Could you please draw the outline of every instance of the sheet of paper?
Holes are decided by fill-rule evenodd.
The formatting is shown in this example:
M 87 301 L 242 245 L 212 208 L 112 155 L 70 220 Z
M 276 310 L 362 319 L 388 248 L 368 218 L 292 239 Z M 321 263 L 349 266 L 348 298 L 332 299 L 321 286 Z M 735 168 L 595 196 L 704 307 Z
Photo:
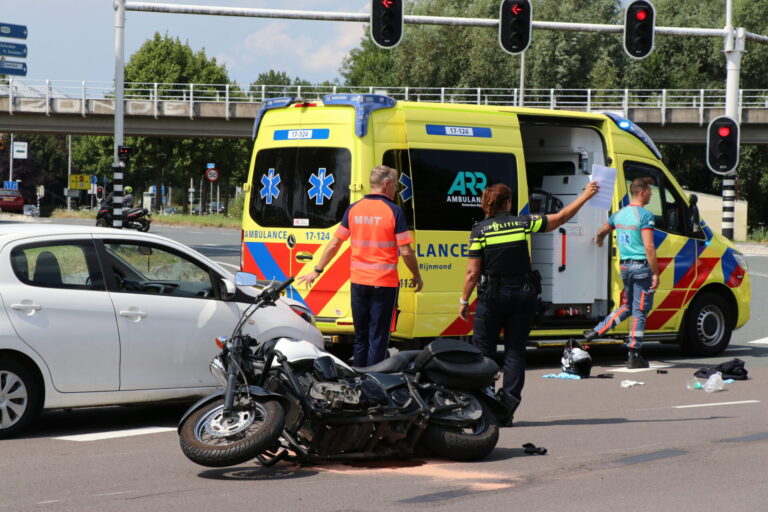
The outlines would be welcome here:
M 599 165 L 593 165 L 590 181 L 597 181 L 600 187 L 599 192 L 586 203 L 589 206 L 603 210 L 610 211 L 617 173 L 617 169 Z

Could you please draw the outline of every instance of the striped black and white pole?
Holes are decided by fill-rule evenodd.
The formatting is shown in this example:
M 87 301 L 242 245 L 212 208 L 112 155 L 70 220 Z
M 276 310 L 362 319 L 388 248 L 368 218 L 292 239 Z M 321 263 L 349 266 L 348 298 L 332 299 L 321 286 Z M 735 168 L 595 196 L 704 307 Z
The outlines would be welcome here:
M 734 237 L 735 200 L 735 186 L 736 182 L 735 175 L 731 175 L 723 177 L 722 184 L 722 198 L 723 202 L 722 213 L 722 235 L 732 241 Z
M 113 166 L 113 200 L 112 204 L 113 210 L 113 222 L 112 224 L 114 228 L 121 229 L 123 225 L 123 216 L 122 212 L 123 206 L 123 182 L 125 166 L 125 162 L 119 161 L 117 166 Z

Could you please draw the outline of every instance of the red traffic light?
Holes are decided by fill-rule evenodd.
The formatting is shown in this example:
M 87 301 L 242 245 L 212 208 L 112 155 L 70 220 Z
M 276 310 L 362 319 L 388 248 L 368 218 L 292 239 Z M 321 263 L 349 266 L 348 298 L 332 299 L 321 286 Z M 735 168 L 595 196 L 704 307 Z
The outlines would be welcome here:
M 635 15 L 636 19 L 639 21 L 643 21 L 647 18 L 648 12 L 648 11 L 644 10 L 638 10 Z
M 727 137 L 730 135 L 731 131 L 730 127 L 726 126 L 721 126 L 718 130 L 718 135 L 721 137 Z

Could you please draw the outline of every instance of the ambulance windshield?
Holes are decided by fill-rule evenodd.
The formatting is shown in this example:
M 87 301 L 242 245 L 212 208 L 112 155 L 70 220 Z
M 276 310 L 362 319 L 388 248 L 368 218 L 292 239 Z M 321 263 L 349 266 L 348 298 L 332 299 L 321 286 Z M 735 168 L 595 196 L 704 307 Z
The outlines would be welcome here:
M 351 153 L 347 148 L 287 147 L 260 150 L 256 156 L 250 200 L 250 215 L 259 226 L 285 228 L 294 227 L 317 228 L 328 228 L 340 222 L 344 212 L 349 205 L 350 197 L 349 187 L 350 183 Z

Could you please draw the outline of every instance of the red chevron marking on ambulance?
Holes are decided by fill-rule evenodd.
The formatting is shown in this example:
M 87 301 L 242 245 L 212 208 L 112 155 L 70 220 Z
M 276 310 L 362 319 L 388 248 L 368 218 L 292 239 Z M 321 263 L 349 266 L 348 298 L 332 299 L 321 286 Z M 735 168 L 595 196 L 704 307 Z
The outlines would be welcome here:
M 465 321 L 459 315 L 441 334 L 441 336 L 446 336 L 467 335 L 473 330 L 473 325 L 474 315 L 470 315 L 469 320 Z M 470 312 L 474 312 L 477 305 L 477 298 L 470 305 Z
M 350 274 L 351 248 L 347 247 L 339 258 L 328 268 L 321 275 L 315 283 L 311 290 L 304 298 L 306 303 L 315 315 L 319 315 L 322 310 L 331 300 L 345 283 L 349 280 Z

